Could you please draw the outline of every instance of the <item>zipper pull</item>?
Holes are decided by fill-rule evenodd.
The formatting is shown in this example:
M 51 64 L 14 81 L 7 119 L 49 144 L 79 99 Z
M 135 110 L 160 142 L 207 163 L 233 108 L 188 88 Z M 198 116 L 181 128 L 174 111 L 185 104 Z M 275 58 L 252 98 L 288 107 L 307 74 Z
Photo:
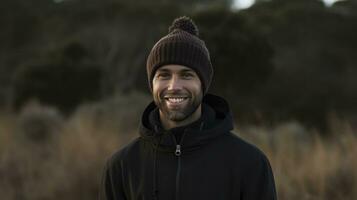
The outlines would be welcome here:
M 182 155 L 181 154 L 181 145 L 176 145 L 175 155 L 178 156 Z

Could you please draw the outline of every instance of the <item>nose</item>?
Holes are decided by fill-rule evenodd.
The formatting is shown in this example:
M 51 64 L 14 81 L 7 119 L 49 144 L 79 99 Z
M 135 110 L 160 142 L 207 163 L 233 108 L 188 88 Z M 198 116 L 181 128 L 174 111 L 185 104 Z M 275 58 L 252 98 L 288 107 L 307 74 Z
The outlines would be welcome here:
M 179 77 L 174 75 L 174 77 L 173 75 L 170 81 L 169 80 L 168 90 L 181 90 L 182 88 L 182 82 Z

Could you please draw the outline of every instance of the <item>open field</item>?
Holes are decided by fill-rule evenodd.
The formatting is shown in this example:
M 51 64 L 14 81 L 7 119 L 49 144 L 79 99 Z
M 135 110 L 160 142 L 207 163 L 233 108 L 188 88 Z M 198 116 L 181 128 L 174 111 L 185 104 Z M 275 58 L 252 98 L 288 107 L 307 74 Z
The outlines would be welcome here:
M 65 118 L 51 108 L 38 105 L 31 105 L 21 113 L 16 115 L 8 112 L 1 112 L 0 117 L 0 189 L 1 199 L 8 200 L 22 199 L 27 200 L 96 199 L 103 165 L 108 156 L 137 135 L 136 130 L 137 121 L 131 119 L 138 119 L 147 99 L 141 97 L 139 102 L 123 101 L 118 103 L 108 102 L 103 106 L 93 105 L 81 106 L 70 118 Z M 294 122 L 287 123 L 274 127 L 239 127 L 235 130 L 239 135 L 260 147 L 268 156 L 272 164 L 277 186 L 279 199 L 285 200 L 347 200 L 357 199 L 357 135 L 349 123 L 336 119 L 330 123 L 334 133 L 326 137 L 321 137 L 317 131 L 306 129 L 298 123 Z

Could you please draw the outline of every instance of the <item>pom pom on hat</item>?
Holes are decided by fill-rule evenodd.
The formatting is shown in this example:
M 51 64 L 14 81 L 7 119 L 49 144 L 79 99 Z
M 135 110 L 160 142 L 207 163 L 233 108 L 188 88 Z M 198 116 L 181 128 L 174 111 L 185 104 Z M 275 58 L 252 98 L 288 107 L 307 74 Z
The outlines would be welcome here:
M 197 27 L 194 22 L 190 18 L 186 16 L 181 16 L 183 17 L 176 18 L 173 22 L 171 26 L 169 28 L 169 33 L 173 32 L 175 29 L 179 29 L 187 32 L 198 37 L 199 35 L 199 31 Z

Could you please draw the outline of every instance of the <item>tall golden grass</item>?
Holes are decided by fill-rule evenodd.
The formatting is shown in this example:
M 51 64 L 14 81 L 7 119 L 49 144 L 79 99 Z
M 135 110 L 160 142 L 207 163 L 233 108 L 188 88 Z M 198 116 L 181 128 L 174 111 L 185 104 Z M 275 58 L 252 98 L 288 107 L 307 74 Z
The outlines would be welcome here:
M 58 113 L 55 109 L 41 105 L 31 104 L 19 114 L 1 112 L 0 117 L 0 189 L 1 199 L 8 200 L 22 199 L 27 200 L 96 199 L 100 183 L 102 169 L 106 159 L 116 150 L 137 136 L 137 131 L 136 127 L 142 110 L 150 98 L 135 94 L 125 99 L 115 99 L 99 104 L 81 106 L 71 117 L 65 118 Z M 238 135 L 255 144 L 266 153 L 271 163 L 275 177 L 279 199 L 286 200 L 340 200 L 357 199 L 357 138 L 355 130 L 348 124 L 337 119 L 332 122 L 335 133 L 323 138 L 316 130 L 308 130 L 296 122 L 285 123 L 275 127 L 239 127 L 235 130 Z
M 266 153 L 271 163 L 273 169 L 277 187 L 279 199 L 286 200 L 348 200 L 357 199 L 357 135 L 351 128 L 350 124 L 339 121 L 334 122 L 339 128 L 331 135 L 323 137 L 315 130 L 309 130 L 304 129 L 296 123 L 284 124 L 273 129 L 261 128 L 256 128 L 245 131 L 243 135 L 245 139 L 254 143 Z

